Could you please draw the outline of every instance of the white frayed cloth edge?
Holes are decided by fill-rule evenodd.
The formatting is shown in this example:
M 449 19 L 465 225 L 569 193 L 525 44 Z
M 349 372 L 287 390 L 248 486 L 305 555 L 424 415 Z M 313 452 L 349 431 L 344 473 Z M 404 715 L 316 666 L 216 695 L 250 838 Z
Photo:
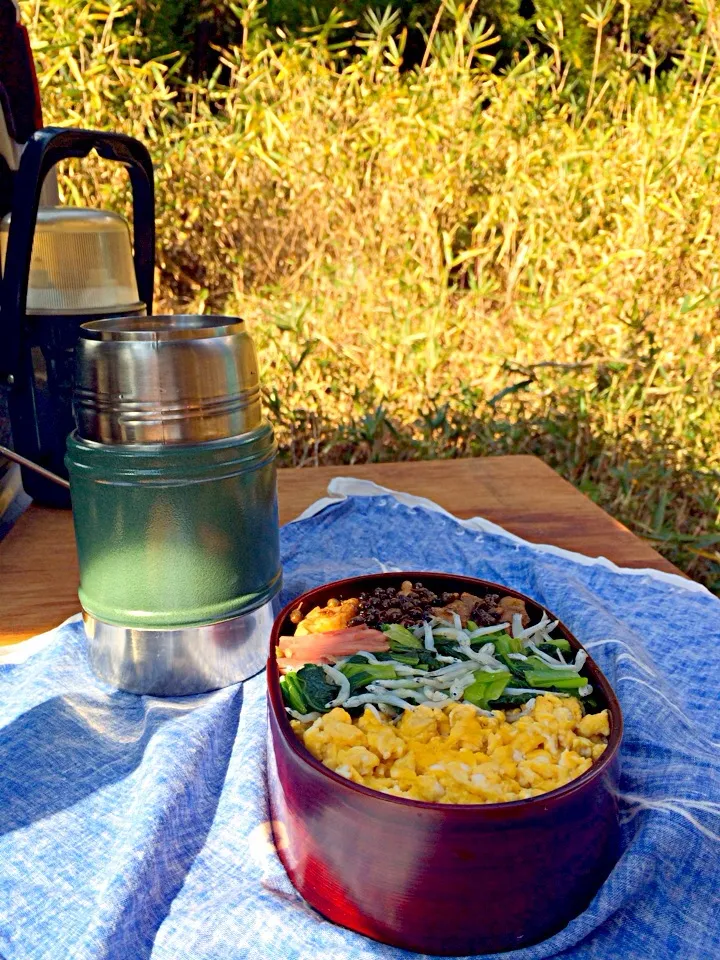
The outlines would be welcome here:
M 378 496 L 391 496 L 399 502 L 410 507 L 420 507 L 449 517 L 466 529 L 502 536 L 511 541 L 528 547 L 534 551 L 561 557 L 584 566 L 601 566 L 615 573 L 630 576 L 644 576 L 689 591 L 713 596 L 705 586 L 681 576 L 652 568 L 637 568 L 621 567 L 604 557 L 591 557 L 549 544 L 538 544 L 529 542 L 482 517 L 475 517 L 467 520 L 459 519 L 435 502 L 425 498 L 381 486 L 371 481 L 350 477 L 334 477 L 328 485 L 329 496 L 318 500 L 297 517 L 296 521 L 310 518 L 330 506 L 336 505 L 351 496 L 369 497 Z

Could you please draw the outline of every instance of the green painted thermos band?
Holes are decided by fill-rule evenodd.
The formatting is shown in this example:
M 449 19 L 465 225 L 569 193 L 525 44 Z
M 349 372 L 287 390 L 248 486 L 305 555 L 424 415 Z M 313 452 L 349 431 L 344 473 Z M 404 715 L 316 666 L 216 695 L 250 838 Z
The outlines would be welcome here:
M 127 627 L 166 628 L 205 624 L 251 611 L 270 600 L 281 586 L 275 456 L 276 447 L 271 426 L 265 423 L 260 428 L 239 437 L 199 444 L 153 445 L 106 445 L 83 440 L 72 434 L 68 439 L 66 463 L 69 472 L 80 573 L 80 598 L 83 608 L 98 620 Z

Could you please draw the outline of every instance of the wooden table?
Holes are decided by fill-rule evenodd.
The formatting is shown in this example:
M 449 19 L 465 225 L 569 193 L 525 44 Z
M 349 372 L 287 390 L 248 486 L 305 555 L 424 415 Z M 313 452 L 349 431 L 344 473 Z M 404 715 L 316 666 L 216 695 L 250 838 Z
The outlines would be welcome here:
M 480 515 L 533 542 L 552 544 L 591 556 L 604 556 L 622 566 L 649 567 L 680 574 L 678 569 L 570 485 L 539 459 L 527 455 L 489 458 L 379 464 L 280 470 L 278 482 L 281 524 L 291 520 L 314 501 L 324 495 L 331 477 L 343 475 L 367 479 L 391 488 L 429 498 L 463 519 Z M 77 594 L 78 572 L 70 512 L 30 506 L 0 544 L 0 644 L 13 643 L 50 629 L 79 609 Z

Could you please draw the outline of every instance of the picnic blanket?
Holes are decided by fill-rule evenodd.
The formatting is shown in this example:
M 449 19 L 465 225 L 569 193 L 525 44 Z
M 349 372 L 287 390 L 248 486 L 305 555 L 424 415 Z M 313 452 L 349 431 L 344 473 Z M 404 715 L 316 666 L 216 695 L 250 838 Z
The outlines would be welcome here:
M 75 617 L 51 633 L 30 641 L 0 662 L 0 956 L 5 960 L 317 960 L 399 960 L 417 955 L 380 944 L 329 923 L 307 906 L 289 883 L 272 845 L 265 789 L 266 714 L 264 674 L 221 691 L 188 698 L 162 699 L 119 693 L 94 677 L 87 663 L 81 623 Z M 282 530 L 285 601 L 309 588 L 340 577 L 392 569 L 425 569 L 477 576 L 507 584 L 536 598 L 561 617 L 596 659 L 621 699 L 626 724 L 620 789 L 625 852 L 589 908 L 557 935 L 536 946 L 501 955 L 516 960 L 555 957 L 612 960 L 709 960 L 720 955 L 720 773 L 719 769 L 720 601 L 699 585 L 659 572 L 624 570 L 554 548 L 530 545 L 482 519 L 460 522 L 433 504 L 358 481 L 336 479 L 330 487 L 336 499 L 324 500 Z

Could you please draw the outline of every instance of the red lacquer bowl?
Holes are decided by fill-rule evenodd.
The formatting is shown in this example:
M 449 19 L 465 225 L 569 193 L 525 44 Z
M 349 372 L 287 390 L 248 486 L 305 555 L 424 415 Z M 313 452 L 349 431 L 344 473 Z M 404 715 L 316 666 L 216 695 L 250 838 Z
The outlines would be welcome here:
M 278 851 L 290 879 L 305 899 L 328 919 L 377 940 L 420 953 L 457 955 L 504 951 L 535 943 L 558 931 L 588 905 L 619 857 L 619 828 L 615 793 L 622 728 L 621 708 L 609 684 L 590 657 L 585 668 L 596 691 L 609 709 L 611 729 L 607 750 L 585 774 L 561 788 L 535 798 L 499 804 L 457 805 L 420 802 L 384 794 L 346 780 L 317 761 L 295 737 L 283 705 L 275 654 L 279 637 L 294 632 L 288 615 L 302 599 L 305 612 L 331 598 L 345 599 L 379 586 L 399 586 L 403 580 L 420 581 L 436 593 L 461 589 L 480 596 L 490 592 L 522 598 L 534 623 L 546 609 L 519 592 L 485 581 L 446 574 L 410 572 L 373 575 L 339 581 L 308 592 L 285 607 L 274 623 L 268 664 L 269 724 L 268 779 L 272 817 Z M 565 627 L 558 628 L 576 650 L 581 646 Z

